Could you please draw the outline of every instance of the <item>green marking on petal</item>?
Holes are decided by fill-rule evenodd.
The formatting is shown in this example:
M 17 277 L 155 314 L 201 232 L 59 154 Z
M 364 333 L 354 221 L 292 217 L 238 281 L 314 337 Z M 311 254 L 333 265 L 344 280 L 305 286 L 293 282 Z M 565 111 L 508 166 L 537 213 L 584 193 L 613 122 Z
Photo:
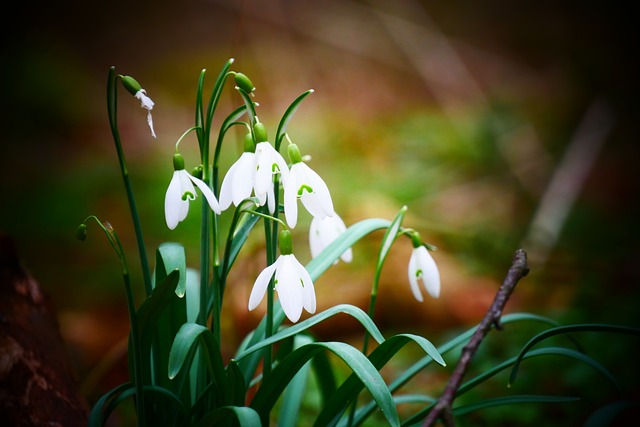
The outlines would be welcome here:
M 420 269 L 419 268 L 416 272 L 416 277 L 418 278 L 422 276 L 423 271 Z
M 182 195 L 182 200 L 184 201 L 189 200 L 193 200 L 195 199 L 195 195 L 192 193 L 188 191 Z
M 305 184 L 301 186 L 300 187 L 297 193 L 300 198 L 306 190 L 308 193 L 312 193 L 314 192 L 313 188 Z

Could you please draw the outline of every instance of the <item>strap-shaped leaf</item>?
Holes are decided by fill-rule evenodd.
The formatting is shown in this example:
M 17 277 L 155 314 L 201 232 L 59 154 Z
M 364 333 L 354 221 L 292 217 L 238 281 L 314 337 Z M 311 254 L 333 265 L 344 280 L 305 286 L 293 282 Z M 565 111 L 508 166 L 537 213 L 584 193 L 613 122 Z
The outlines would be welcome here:
M 220 349 L 210 329 L 202 325 L 194 323 L 184 323 L 175 337 L 169 356 L 168 367 L 168 376 L 172 379 L 176 377 L 182 368 L 191 364 L 198 343 L 201 343 L 200 349 L 205 352 L 203 358 L 207 363 L 207 367 L 211 374 L 213 383 L 220 393 L 216 396 L 223 396 L 227 387 L 227 379 L 221 355 Z
M 399 426 L 399 419 L 392 395 L 379 372 L 366 356 L 357 349 L 343 342 L 319 342 L 308 344 L 296 350 L 280 362 L 269 376 L 267 380 L 263 382 L 250 404 L 263 418 L 269 414 L 281 393 L 299 369 L 320 351 L 329 350 L 344 361 L 369 391 L 377 405 L 391 426 Z
M 228 386 L 227 393 L 229 397 L 229 401 L 232 406 L 243 406 L 245 403 L 245 396 L 247 388 L 244 377 L 237 364 L 234 360 L 230 360 L 226 367 L 227 381 Z
M 308 395 L 306 392 L 307 382 L 312 363 L 307 362 L 303 366 L 296 374 L 285 389 L 281 405 L 278 414 L 278 427 L 295 427 L 299 426 L 299 417 L 300 409 L 304 401 L 304 397 Z M 310 336 L 303 334 L 299 334 L 293 337 L 293 348 L 296 349 L 314 341 Z
M 417 335 L 409 334 L 399 334 L 387 339 L 376 348 L 371 353 L 368 357 L 374 367 L 379 370 L 401 349 L 409 342 L 414 342 L 420 346 L 427 354 L 431 358 L 440 364 L 444 366 L 445 363 L 440 354 L 433 344 L 425 338 Z M 340 417 L 351 401 L 355 399 L 364 386 L 358 377 L 352 374 L 336 391 L 330 400 L 320 413 L 315 423 L 316 426 L 326 426 L 335 425 Z
M 465 415 L 473 412 L 491 407 L 527 403 L 564 403 L 577 401 L 581 399 L 576 397 L 566 396 L 534 395 L 517 395 L 513 396 L 510 396 L 488 399 L 475 403 L 454 408 L 453 409 L 453 415 L 458 416 Z
M 163 243 L 158 248 L 156 252 L 156 266 L 155 275 L 156 281 L 161 281 L 173 271 L 177 269 L 180 273 L 179 279 L 175 291 L 179 297 L 183 297 L 185 292 L 186 284 L 186 260 L 184 247 L 177 243 Z
M 548 338 L 556 335 L 572 333 L 573 332 L 605 332 L 626 334 L 640 336 L 640 329 L 636 328 L 620 326 L 608 324 L 574 324 L 576 325 L 561 326 L 543 331 L 532 338 L 524 345 L 518 356 L 516 361 L 513 366 L 509 381 L 509 384 L 513 383 L 517 374 L 518 369 L 522 359 L 529 350 L 538 343 Z
M 230 421 L 237 420 L 240 426 L 241 427 L 252 427 L 261 426 L 261 421 L 259 416 L 255 410 L 251 408 L 242 406 L 225 406 L 216 409 L 202 417 L 195 427 L 206 427 L 220 425 L 227 425 L 225 422 Z M 230 425 L 234 425 L 232 422 Z
M 264 339 L 258 343 L 251 346 L 235 356 L 235 360 L 239 361 L 254 352 L 267 346 L 286 338 L 296 335 L 329 318 L 338 314 L 347 314 L 358 320 L 378 343 L 384 342 L 384 338 L 372 319 L 362 310 L 355 306 L 347 304 L 341 304 L 328 309 L 303 321 L 281 330 L 267 339 Z
M 294 113 L 296 112 L 304 98 L 305 98 L 310 94 L 314 92 L 313 89 L 310 89 L 300 95 L 292 102 L 283 115 L 279 123 L 276 134 L 276 137 L 274 141 L 275 150 L 279 151 L 281 143 L 286 133 L 286 130 L 291 119 Z

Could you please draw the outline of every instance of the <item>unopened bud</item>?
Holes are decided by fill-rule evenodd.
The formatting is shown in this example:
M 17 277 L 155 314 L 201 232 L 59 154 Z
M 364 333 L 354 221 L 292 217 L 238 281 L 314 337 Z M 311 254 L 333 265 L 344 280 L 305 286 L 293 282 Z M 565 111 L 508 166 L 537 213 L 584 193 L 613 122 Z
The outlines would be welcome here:
M 141 86 L 133 77 L 129 76 L 121 76 L 121 78 L 123 85 L 126 89 L 128 91 L 133 95 L 135 96 L 142 88 Z
M 268 141 L 266 127 L 261 123 L 259 122 L 254 124 L 253 128 L 256 142 L 258 143 Z
M 78 240 L 85 241 L 87 237 L 87 226 L 84 222 L 78 226 L 78 227 L 76 231 L 76 237 Z
M 238 87 L 248 94 L 253 92 L 256 89 L 251 81 L 245 74 L 237 72 L 234 76 L 235 82 Z

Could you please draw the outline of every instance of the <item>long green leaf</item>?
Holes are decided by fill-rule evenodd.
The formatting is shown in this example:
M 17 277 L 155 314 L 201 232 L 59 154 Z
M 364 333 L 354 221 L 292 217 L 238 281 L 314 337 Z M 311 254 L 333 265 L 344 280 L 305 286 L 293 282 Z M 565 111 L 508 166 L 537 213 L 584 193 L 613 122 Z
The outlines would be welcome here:
M 388 386 L 393 394 L 434 361 L 430 356 L 426 356 L 421 359 L 409 367 L 397 378 Z M 541 315 L 529 313 L 513 313 L 502 316 L 501 323 L 504 325 L 511 323 L 525 321 L 534 321 L 554 325 L 558 325 L 557 321 Z M 466 342 L 476 330 L 477 326 L 465 331 L 437 348 L 438 352 L 442 355 L 445 354 Z M 357 410 L 352 426 L 356 426 L 360 425 L 375 411 L 376 407 L 375 402 L 369 402 Z M 343 421 L 340 426 L 346 425 Z
M 300 95 L 292 102 L 283 115 L 279 123 L 276 134 L 276 137 L 274 141 L 275 150 L 279 151 L 281 143 L 286 133 L 286 130 L 291 119 L 294 113 L 296 112 L 304 98 L 305 98 L 310 94 L 314 92 L 313 89 L 310 89 Z
M 347 304 L 341 304 L 328 309 L 301 322 L 297 323 L 278 332 L 267 339 L 264 339 L 241 352 L 237 354 L 234 359 L 239 361 L 254 352 L 267 346 L 286 338 L 291 337 L 302 332 L 331 317 L 342 313 L 347 314 L 358 320 L 378 343 L 384 342 L 384 338 L 371 318 L 363 311 L 359 308 L 355 306 Z
M 259 416 L 256 411 L 248 407 L 228 406 L 224 406 L 213 411 L 202 417 L 195 427 L 206 427 L 218 425 L 226 425 L 224 422 L 235 420 L 239 422 L 240 427 L 255 427 L 261 425 L 261 421 Z
M 488 399 L 476 403 L 453 408 L 453 415 L 458 416 L 465 415 L 473 412 L 491 407 L 527 403 L 561 403 L 574 402 L 580 400 L 578 397 L 562 396 L 534 395 L 517 395 L 515 396 L 510 396 Z
M 267 417 L 283 390 L 302 366 L 318 352 L 328 350 L 332 352 L 346 363 L 348 367 L 352 370 L 368 389 L 376 403 L 391 426 L 399 426 L 398 415 L 391 394 L 378 370 L 373 366 L 367 357 L 354 347 L 342 342 L 319 342 L 308 344 L 296 350 L 280 362 L 272 372 L 267 381 L 263 382 L 253 399 L 250 406 L 260 413 L 263 420 Z
M 127 390 L 136 388 L 133 383 L 123 383 L 103 394 L 96 402 L 91 409 L 88 419 L 88 427 L 102 427 L 110 414 L 104 412 L 108 403 Z
M 191 362 L 197 346 L 198 342 L 202 344 L 200 347 L 205 353 L 203 359 L 207 361 L 207 367 L 211 374 L 215 387 L 222 393 L 215 395 L 218 397 L 223 397 L 227 388 L 227 379 L 221 355 L 220 349 L 215 339 L 211 330 L 204 326 L 196 323 L 184 323 L 175 337 L 169 356 L 168 367 L 168 377 L 172 379 L 176 377 L 186 363 L 188 366 Z
M 284 392 L 281 406 L 278 415 L 278 427 L 297 427 L 299 424 L 299 413 L 306 394 L 307 381 L 311 367 L 311 363 L 307 362 L 296 374 L 286 388 Z M 312 338 L 304 334 L 294 335 L 293 346 L 296 349 L 313 342 Z
M 608 324 L 574 324 L 576 325 L 561 326 L 543 331 L 532 338 L 526 343 L 520 352 L 514 365 L 509 380 L 509 384 L 513 383 L 517 374 L 518 369 L 522 359 L 529 350 L 538 343 L 548 338 L 556 335 L 572 333 L 573 332 L 605 332 L 626 334 L 640 336 L 640 329 L 636 328 L 620 326 Z
M 177 269 L 180 273 L 179 280 L 175 292 L 179 297 L 183 297 L 186 289 L 186 258 L 184 248 L 183 246 L 177 243 L 170 243 L 163 243 L 158 247 L 156 255 L 156 281 L 161 281 L 173 271 Z
M 401 349 L 409 342 L 414 342 L 420 346 L 427 354 L 431 358 L 440 364 L 444 366 L 445 363 L 440 354 L 430 341 L 423 337 L 411 334 L 399 334 L 387 339 L 376 348 L 368 357 L 374 367 L 379 370 Z M 350 402 L 354 400 L 361 391 L 363 385 L 358 377 L 352 374 L 337 390 L 323 409 L 316 420 L 315 424 L 319 426 L 326 426 L 335 425 L 338 421 L 341 415 L 348 406 Z

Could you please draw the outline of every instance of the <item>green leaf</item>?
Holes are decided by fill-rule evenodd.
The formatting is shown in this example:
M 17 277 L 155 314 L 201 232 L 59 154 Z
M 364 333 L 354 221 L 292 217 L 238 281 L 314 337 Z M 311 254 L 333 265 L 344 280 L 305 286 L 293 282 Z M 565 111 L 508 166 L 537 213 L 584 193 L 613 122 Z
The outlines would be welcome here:
M 430 356 L 426 356 L 421 359 L 410 366 L 397 378 L 388 386 L 393 394 L 434 361 Z M 559 325 L 556 321 L 547 317 L 536 314 L 528 313 L 513 313 L 502 316 L 501 323 L 504 325 L 511 323 L 526 321 L 534 321 L 554 325 Z M 476 326 L 465 331 L 437 348 L 438 352 L 442 355 L 445 354 L 466 342 L 476 330 Z M 371 402 L 364 405 L 357 410 L 352 425 L 356 426 L 360 425 L 375 411 L 376 407 L 375 402 Z M 340 427 L 346 425 L 346 423 L 340 423 Z
M 513 396 L 510 396 L 488 399 L 476 403 L 453 408 L 453 415 L 458 416 L 465 415 L 473 412 L 491 407 L 527 403 L 564 403 L 577 401 L 581 399 L 576 397 L 537 395 L 517 395 Z
M 242 88 L 236 87 L 236 89 L 240 94 L 244 102 L 246 109 L 247 113 L 249 114 L 251 126 L 256 123 L 255 118 L 256 117 L 255 104 L 250 95 L 246 93 Z M 263 141 L 255 141 L 258 143 Z M 252 132 L 253 134 L 253 129 Z
M 556 335 L 572 333 L 573 332 L 605 332 L 626 334 L 640 336 L 640 329 L 636 328 L 627 327 L 608 324 L 574 324 L 576 325 L 561 326 L 543 331 L 532 338 L 527 342 L 520 352 L 513 366 L 509 381 L 509 384 L 513 383 L 517 374 L 518 369 L 522 359 L 529 350 L 538 343 L 548 338 Z
M 234 60 L 231 57 L 223 66 L 220 71 L 217 78 L 211 93 L 207 110 L 207 119 L 205 128 L 209 133 L 213 119 L 213 117 L 225 82 L 228 75 L 229 69 Z
M 278 415 L 278 427 L 295 427 L 299 425 L 299 416 L 300 408 L 306 395 L 305 391 L 310 370 L 310 363 L 306 362 L 303 366 L 296 374 L 286 388 L 283 394 L 282 403 Z M 314 341 L 307 335 L 300 334 L 293 337 L 293 348 L 296 349 Z
M 204 353 L 202 360 L 207 360 L 207 368 L 212 376 L 212 380 L 218 392 L 216 395 L 220 398 L 224 396 L 227 389 L 227 379 L 221 355 L 220 349 L 210 329 L 204 326 L 194 323 L 184 323 L 176 335 L 169 355 L 168 368 L 168 375 L 170 379 L 175 378 L 183 367 L 191 363 L 198 343 L 203 344 L 199 347 Z
M 230 397 L 229 401 L 232 406 L 243 406 L 245 403 L 245 396 L 247 388 L 244 377 L 235 360 L 231 360 L 227 365 L 226 369 L 228 389 L 226 394 Z
M 334 371 L 332 367 L 331 362 L 326 352 L 320 352 L 312 360 L 312 364 L 317 386 L 321 396 L 323 405 L 327 402 L 336 390 L 337 386 Z
M 256 411 L 249 407 L 229 406 L 225 406 L 216 409 L 202 417 L 195 427 L 206 427 L 218 425 L 227 425 L 223 422 L 234 420 L 234 419 L 238 421 L 241 427 L 255 427 L 261 425 L 261 421 L 259 416 Z
M 105 411 L 105 406 L 119 395 L 130 389 L 136 389 L 133 383 L 125 383 L 119 385 L 102 395 L 96 402 L 91 409 L 88 419 L 88 427 L 102 427 L 107 419 L 108 419 L 109 413 Z
M 377 283 L 382 267 L 394 241 L 395 241 L 398 235 L 398 231 L 400 228 L 405 215 L 407 211 L 407 207 L 403 206 L 389 226 L 386 230 L 380 250 L 377 263 L 375 277 L 375 282 Z
M 253 399 L 250 406 L 255 409 L 264 419 L 270 412 L 281 393 L 302 366 L 320 351 L 329 350 L 345 362 L 348 366 L 365 385 L 390 425 L 399 426 L 398 415 L 391 395 L 381 375 L 365 355 L 355 348 L 345 343 L 339 342 L 320 342 L 308 344 L 294 351 L 276 366 L 267 380 L 263 382 Z
M 302 102 L 309 94 L 313 93 L 313 89 L 310 89 L 300 95 L 292 102 L 283 115 L 280 121 L 277 129 L 276 136 L 274 143 L 276 151 L 279 151 L 281 143 L 286 133 L 286 130 L 291 119 L 293 115 L 297 110 Z
M 378 343 L 384 342 L 384 338 L 371 318 L 363 311 L 359 308 L 355 306 L 347 304 L 341 304 L 326 310 L 303 321 L 281 330 L 267 339 L 264 339 L 257 343 L 251 346 L 235 356 L 235 360 L 239 361 L 254 352 L 265 347 L 281 340 L 298 334 L 331 317 L 342 313 L 350 315 L 360 322 L 371 335 Z
M 156 254 L 156 281 L 161 281 L 174 270 L 178 270 L 180 273 L 179 280 L 175 292 L 180 297 L 184 296 L 186 285 L 186 260 L 184 248 L 183 246 L 177 243 L 163 243 L 158 248 Z
M 374 367 L 378 370 L 382 369 L 389 360 L 402 348 L 409 342 L 414 342 L 420 346 L 428 355 L 431 358 L 444 366 L 445 363 L 440 354 L 430 341 L 423 337 L 411 334 L 399 334 L 387 339 L 371 352 L 368 358 Z M 359 378 L 352 374 L 337 390 L 323 409 L 316 420 L 315 424 L 321 426 L 335 425 L 341 415 L 348 406 L 358 395 L 362 389 L 363 385 Z

